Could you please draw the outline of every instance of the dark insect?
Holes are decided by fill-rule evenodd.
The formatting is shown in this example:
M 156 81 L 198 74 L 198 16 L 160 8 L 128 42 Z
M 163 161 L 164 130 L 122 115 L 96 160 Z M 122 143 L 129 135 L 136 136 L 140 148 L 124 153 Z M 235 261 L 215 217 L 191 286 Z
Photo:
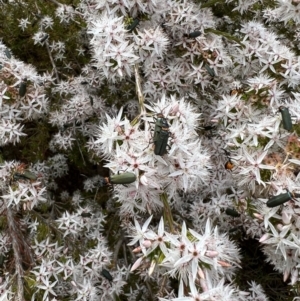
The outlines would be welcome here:
M 137 19 L 134 19 L 132 23 L 127 26 L 126 29 L 130 32 L 134 30 L 138 25 L 140 21 L 140 20 L 136 18 Z
M 46 33 L 42 39 L 41 38 L 40 43 L 42 43 L 48 39 L 49 35 Z
M 11 55 L 10 51 L 6 48 L 4 52 L 8 59 L 11 59 Z
M 109 183 L 112 184 L 128 184 L 132 183 L 136 181 L 136 175 L 134 173 L 128 172 L 124 172 L 124 173 L 113 175 L 109 177 Z
M 168 140 L 170 136 L 169 125 L 167 120 L 161 113 L 157 115 L 157 116 L 155 124 L 153 141 L 154 143 L 154 151 L 155 155 L 159 155 L 162 156 L 166 153 L 166 149 L 168 145 Z
M 94 101 L 93 103 L 93 99 L 90 95 L 89 97 L 91 106 L 93 107 Z
M 184 37 L 191 38 L 196 38 L 202 34 L 202 32 L 200 31 L 196 31 L 192 32 L 188 34 L 184 34 Z
M 85 217 L 89 218 L 93 215 L 91 213 L 87 212 L 83 212 L 82 211 L 81 216 L 85 218 Z
M 225 211 L 226 214 L 231 216 L 234 217 L 238 217 L 240 216 L 240 212 L 239 214 L 235 209 L 229 208 L 228 207 Z
M 271 197 L 267 202 L 267 206 L 271 208 L 274 207 L 278 206 L 287 202 L 295 198 L 300 197 L 300 194 L 294 193 L 292 193 L 288 191 L 286 193 L 280 194 L 276 196 Z
M 104 278 L 105 278 L 110 282 L 112 282 L 113 278 L 111 274 L 110 274 L 108 270 L 104 269 L 102 269 L 101 274 Z
M 15 172 L 13 175 L 13 179 L 16 180 L 20 179 L 27 180 L 36 180 L 37 178 L 37 176 L 33 173 L 27 170 L 25 170 L 25 171 L 21 173 Z
M 24 78 L 21 82 L 19 88 L 19 95 L 22 97 L 24 97 L 26 93 L 27 87 L 27 78 Z
M 210 67 L 206 62 L 205 67 L 205 68 L 211 77 L 214 77 L 215 75 L 215 73 L 213 69 L 211 68 Z
M 292 121 L 290 113 L 287 107 L 281 106 L 279 108 L 280 113 L 281 112 L 283 128 L 288 131 L 291 132 L 293 125 L 292 126 Z
M 100 185 L 101 187 L 109 185 L 115 185 L 119 184 L 123 185 L 130 184 L 136 181 L 136 179 L 137 179 L 135 174 L 130 172 L 125 172 L 120 174 L 120 173 L 107 177 L 101 178 L 100 183 Z

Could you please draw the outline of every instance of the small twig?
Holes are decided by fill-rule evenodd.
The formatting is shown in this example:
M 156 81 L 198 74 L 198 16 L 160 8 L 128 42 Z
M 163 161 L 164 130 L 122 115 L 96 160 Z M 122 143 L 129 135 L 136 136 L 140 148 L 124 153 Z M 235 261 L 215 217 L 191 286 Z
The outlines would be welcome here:
M 17 234 L 16 234 L 18 230 L 16 227 L 11 209 L 7 206 L 7 219 L 9 231 L 12 240 L 12 244 L 14 255 L 13 253 L 15 260 L 15 265 L 17 280 L 17 292 L 18 300 L 22 301 L 25 300 L 24 297 L 23 275 L 22 260 L 22 258 L 20 252 L 20 247 L 18 243 L 18 239 Z
M 135 64 L 134 68 L 135 72 L 136 89 L 138 98 L 139 100 L 140 112 L 142 115 L 145 111 L 144 102 L 144 97 L 142 91 L 140 77 L 139 73 L 138 64 Z
M 96 192 L 94 198 L 94 202 L 96 202 L 96 198 L 99 190 L 99 186 L 97 186 Z
M 79 144 L 77 138 L 75 139 L 78 147 L 83 161 L 83 165 L 86 166 L 86 163 L 82 152 Z
M 126 267 L 127 266 L 128 266 L 127 254 L 126 250 L 126 246 L 123 242 L 122 246 L 123 248 L 123 254 Z
M 164 275 L 162 281 L 161 286 L 157 295 L 160 297 L 164 296 L 163 295 L 163 289 L 164 289 L 167 278 L 166 274 L 165 277 Z
M 48 54 L 50 58 L 51 63 L 54 71 L 57 83 L 59 82 L 59 78 L 56 65 L 55 64 L 55 63 L 50 50 L 48 41 L 46 39 L 45 43 Z
M 62 4 L 55 0 L 46 0 L 49 1 L 59 6 L 63 5 Z
M 166 193 L 162 193 L 160 196 L 161 201 L 162 200 L 164 207 L 164 216 L 167 220 L 170 228 L 171 233 L 174 233 L 175 231 L 173 218 L 170 206 L 169 206 L 167 194 Z
M 131 248 L 128 248 L 129 252 L 132 262 L 136 260 L 136 256 L 135 255 L 132 251 Z
M 115 244 L 114 249 L 113 260 L 114 264 L 116 264 L 118 256 L 119 251 L 124 239 L 125 238 L 121 235 L 120 234 L 120 238 L 116 245 Z
M 148 289 L 150 296 L 150 300 L 153 301 L 154 299 L 153 292 L 152 294 L 152 289 L 147 279 L 145 282 L 145 283 Z

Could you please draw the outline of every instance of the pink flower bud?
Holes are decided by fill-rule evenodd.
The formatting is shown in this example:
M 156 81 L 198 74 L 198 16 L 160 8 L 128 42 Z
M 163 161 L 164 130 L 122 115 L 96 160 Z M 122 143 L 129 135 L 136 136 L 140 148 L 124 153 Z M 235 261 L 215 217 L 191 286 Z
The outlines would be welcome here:
M 289 276 L 289 271 L 287 270 L 286 269 L 283 276 L 283 280 L 285 283 L 288 278 Z
M 205 279 L 205 276 L 203 271 L 199 266 L 198 270 L 198 274 L 201 279 Z
M 139 257 L 133 265 L 130 271 L 131 271 L 131 272 L 135 270 L 140 266 L 142 261 L 144 257 L 140 257 L 140 259 Z
M 71 281 L 71 284 L 75 287 L 77 287 L 77 284 L 73 281 Z
M 263 220 L 263 216 L 262 215 L 257 213 L 253 213 L 254 217 L 256 217 L 258 219 Z
M 211 258 L 217 257 L 218 256 L 218 252 L 216 251 L 207 251 L 206 250 L 205 255 Z
M 288 213 L 284 211 L 283 213 L 282 211 L 282 220 L 285 225 L 290 224 L 291 218 L 291 214 L 288 214 Z
M 144 240 L 142 244 L 144 247 L 149 248 L 152 244 L 153 243 L 149 240 Z
M 217 263 L 224 267 L 230 267 L 232 266 L 228 263 L 223 261 L 218 260 L 217 262 L 219 262 Z
M 281 224 L 277 224 L 276 227 L 279 231 L 282 231 L 283 225 Z
M 141 252 L 142 248 L 140 246 L 136 248 L 131 252 L 135 253 L 137 253 Z
M 269 238 L 269 233 L 265 233 L 259 240 L 259 242 L 263 243 L 263 242 Z
M 174 114 L 175 116 L 178 111 L 179 113 L 179 104 L 176 102 L 172 107 L 169 114 L 174 116 Z

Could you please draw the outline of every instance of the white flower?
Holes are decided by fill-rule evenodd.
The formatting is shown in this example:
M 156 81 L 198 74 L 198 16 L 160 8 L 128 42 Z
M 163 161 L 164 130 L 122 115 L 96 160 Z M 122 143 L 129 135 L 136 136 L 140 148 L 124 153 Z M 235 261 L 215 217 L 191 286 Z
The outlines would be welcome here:
M 23 18 L 19 20 L 19 24 L 18 27 L 20 27 L 23 31 L 27 28 L 28 24 L 32 24 L 31 23 L 28 19 L 29 18 Z
M 136 219 L 134 219 L 135 224 L 135 228 L 132 228 L 132 229 L 135 233 L 135 235 L 131 236 L 133 238 L 130 243 L 127 244 L 130 246 L 131 246 L 135 244 L 139 241 L 141 247 L 143 246 L 142 244 L 146 236 L 145 237 L 146 233 L 150 230 L 147 229 L 152 219 L 152 216 L 150 216 L 145 222 L 141 229 L 141 227 Z
M 269 221 L 269 225 L 272 232 L 271 234 L 272 236 L 268 239 L 263 241 L 262 243 L 265 244 L 270 244 L 274 245 L 274 248 L 276 245 L 276 249 L 275 254 L 279 248 L 285 260 L 287 256 L 286 251 L 287 247 L 289 249 L 291 248 L 298 249 L 299 246 L 298 246 L 294 243 L 289 235 L 287 235 L 290 230 L 291 226 L 292 225 L 287 225 L 282 227 L 282 229 L 279 233 Z
M 271 170 L 276 168 L 273 166 L 265 165 L 261 163 L 264 158 L 267 154 L 268 150 L 265 151 L 260 154 L 257 152 L 253 153 L 252 156 L 247 152 L 246 148 L 243 148 L 244 156 L 245 154 L 245 159 L 248 161 L 246 167 L 242 166 L 240 166 L 241 171 L 239 172 L 241 175 L 245 175 L 254 174 L 257 182 L 265 186 L 265 182 L 262 181 L 260 175 L 260 169 L 267 169 Z M 257 157 L 256 159 L 253 157 Z
M 49 293 L 55 296 L 57 296 L 53 289 L 54 286 L 56 285 L 57 281 L 50 283 L 48 278 L 42 278 L 43 285 L 37 285 L 37 288 L 41 289 L 45 291 L 43 297 L 43 301 L 48 300 L 49 298 Z

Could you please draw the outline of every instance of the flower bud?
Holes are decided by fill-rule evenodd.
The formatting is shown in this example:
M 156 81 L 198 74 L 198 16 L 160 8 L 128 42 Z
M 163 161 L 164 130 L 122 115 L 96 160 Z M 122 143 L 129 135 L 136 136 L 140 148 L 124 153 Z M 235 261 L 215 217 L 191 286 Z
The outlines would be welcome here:
M 283 225 L 281 224 L 277 224 L 276 227 L 279 231 L 282 231 L 283 227 Z
M 263 242 L 269 238 L 269 233 L 265 233 L 259 240 L 259 242 L 263 243 Z
M 178 111 L 179 113 L 179 105 L 177 101 L 172 107 L 169 114 L 174 116 L 174 114 L 175 116 Z
M 77 283 L 76 285 L 75 281 L 71 281 L 71 284 L 75 287 L 77 287 Z
M 144 247 L 149 248 L 152 244 L 153 243 L 149 240 L 144 240 L 142 244 Z
M 289 276 L 289 271 L 287 270 L 286 269 L 283 276 L 283 280 L 285 283 L 288 278 Z
M 205 276 L 203 271 L 199 266 L 198 270 L 198 274 L 201 279 L 205 279 Z
M 135 270 L 140 266 L 142 261 L 144 257 L 139 257 L 141 258 L 138 258 L 131 268 L 130 272 L 131 270 L 131 272 Z
M 142 248 L 140 246 L 136 248 L 131 252 L 135 253 L 137 253 L 141 252 Z
M 217 263 L 218 261 L 218 265 L 219 264 L 223 267 L 230 267 L 232 266 L 228 263 L 223 261 L 218 260 Z
M 282 214 L 282 220 L 285 225 L 290 224 L 291 218 L 291 214 L 286 213 L 288 212 L 283 211 Z
M 254 217 L 256 217 L 258 219 L 263 220 L 263 216 L 261 214 L 257 213 L 253 213 Z
M 211 258 L 217 257 L 218 256 L 218 252 L 216 251 L 207 251 L 206 250 L 205 255 Z

